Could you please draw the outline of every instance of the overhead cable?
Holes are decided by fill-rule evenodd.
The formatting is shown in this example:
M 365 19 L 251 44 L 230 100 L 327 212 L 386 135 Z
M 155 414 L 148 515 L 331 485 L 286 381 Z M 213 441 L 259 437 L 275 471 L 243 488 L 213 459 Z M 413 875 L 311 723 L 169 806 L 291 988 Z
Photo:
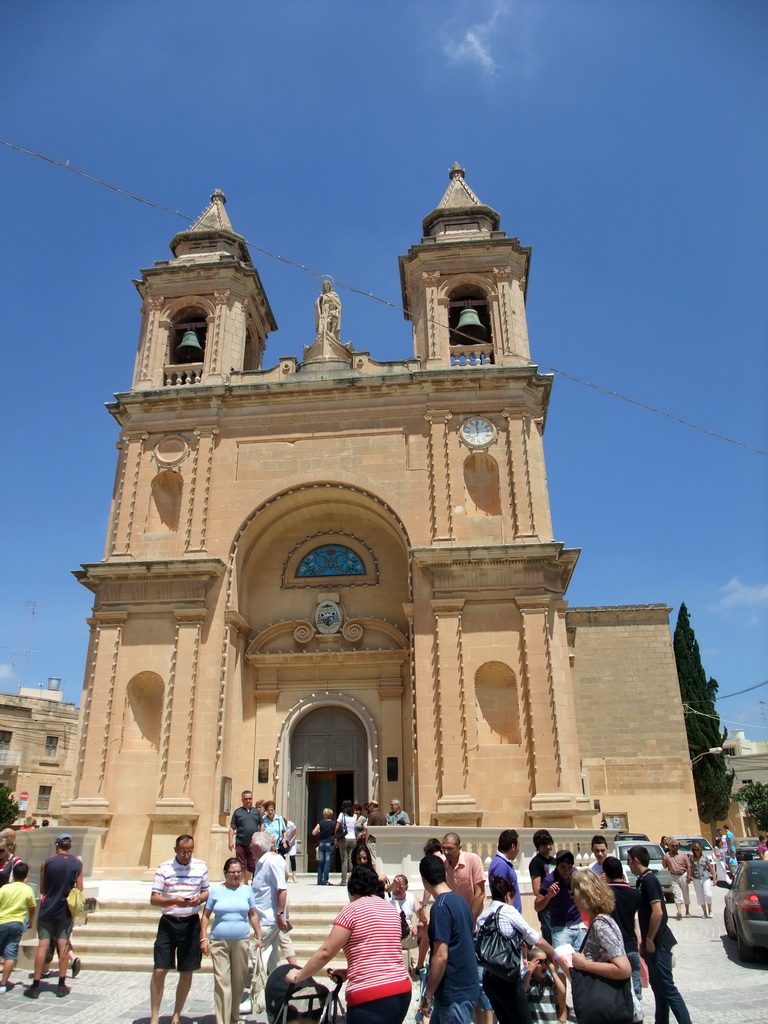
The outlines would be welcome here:
M 572 381 L 708 435 L 760 455 L 768 456 L 768 452 L 718 432 L 714 431 L 611 389 L 595 383 L 553 366 L 537 361 L 534 365 Z M 126 197 L 151 207 L 181 218 L 193 224 L 193 218 L 181 212 L 146 198 L 73 166 L 67 161 L 62 161 L 0 138 L 0 143 L 11 149 L 36 158 L 76 174 Z M 406 313 L 412 320 L 419 319 L 427 323 L 442 327 L 443 325 L 427 317 L 417 317 L 403 307 L 371 292 L 355 287 L 253 243 L 244 238 L 248 248 L 267 257 L 304 271 L 318 278 L 330 279 L 338 287 L 378 302 L 394 310 Z M 474 338 L 458 330 L 453 330 L 454 334 L 475 342 Z M 529 363 L 529 358 L 513 352 L 518 357 Z

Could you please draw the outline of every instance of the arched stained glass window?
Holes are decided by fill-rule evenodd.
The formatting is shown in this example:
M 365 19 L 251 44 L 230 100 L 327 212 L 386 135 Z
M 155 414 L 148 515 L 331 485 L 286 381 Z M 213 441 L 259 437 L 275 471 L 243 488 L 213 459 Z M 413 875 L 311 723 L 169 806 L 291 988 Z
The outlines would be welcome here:
M 340 545 L 323 545 L 314 549 L 302 558 L 296 570 L 296 577 L 338 576 L 365 575 L 365 568 L 361 559 L 356 553 L 347 547 Z

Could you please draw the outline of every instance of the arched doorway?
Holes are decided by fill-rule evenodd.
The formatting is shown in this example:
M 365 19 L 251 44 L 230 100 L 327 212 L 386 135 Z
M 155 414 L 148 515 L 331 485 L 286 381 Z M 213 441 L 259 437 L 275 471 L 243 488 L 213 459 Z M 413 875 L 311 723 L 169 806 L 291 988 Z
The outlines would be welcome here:
M 288 815 L 296 822 L 301 840 L 301 869 L 309 871 L 316 869 L 316 840 L 311 836 L 312 828 L 321 817 L 323 808 L 331 806 L 337 816 L 341 802 L 346 799 L 362 802 L 368 799 L 367 788 L 368 743 L 365 727 L 357 715 L 339 706 L 327 705 L 314 709 L 299 720 L 293 730 L 290 741 L 291 782 Z

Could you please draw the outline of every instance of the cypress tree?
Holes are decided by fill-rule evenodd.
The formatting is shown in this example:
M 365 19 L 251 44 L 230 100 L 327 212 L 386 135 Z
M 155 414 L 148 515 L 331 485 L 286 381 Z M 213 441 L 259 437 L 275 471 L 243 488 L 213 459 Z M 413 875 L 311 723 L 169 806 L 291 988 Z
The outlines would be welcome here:
M 685 709 L 685 718 L 691 760 L 713 747 L 721 746 L 725 738 L 715 707 L 718 685 L 714 678 L 707 678 L 701 660 L 699 648 L 686 606 L 681 604 L 674 634 L 673 645 L 681 696 Z M 729 811 L 733 773 L 727 770 L 724 754 L 705 756 L 692 767 L 699 817 L 711 825 L 713 836 L 717 821 L 725 819 Z

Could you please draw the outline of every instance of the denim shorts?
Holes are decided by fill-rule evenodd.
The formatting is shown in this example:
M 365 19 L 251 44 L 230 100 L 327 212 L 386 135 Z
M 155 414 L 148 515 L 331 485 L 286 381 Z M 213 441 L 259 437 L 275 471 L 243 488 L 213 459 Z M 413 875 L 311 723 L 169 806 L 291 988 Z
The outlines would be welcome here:
M 0 957 L 6 960 L 13 961 L 18 960 L 19 943 L 24 930 L 24 923 L 20 922 L 10 922 L 0 926 Z

